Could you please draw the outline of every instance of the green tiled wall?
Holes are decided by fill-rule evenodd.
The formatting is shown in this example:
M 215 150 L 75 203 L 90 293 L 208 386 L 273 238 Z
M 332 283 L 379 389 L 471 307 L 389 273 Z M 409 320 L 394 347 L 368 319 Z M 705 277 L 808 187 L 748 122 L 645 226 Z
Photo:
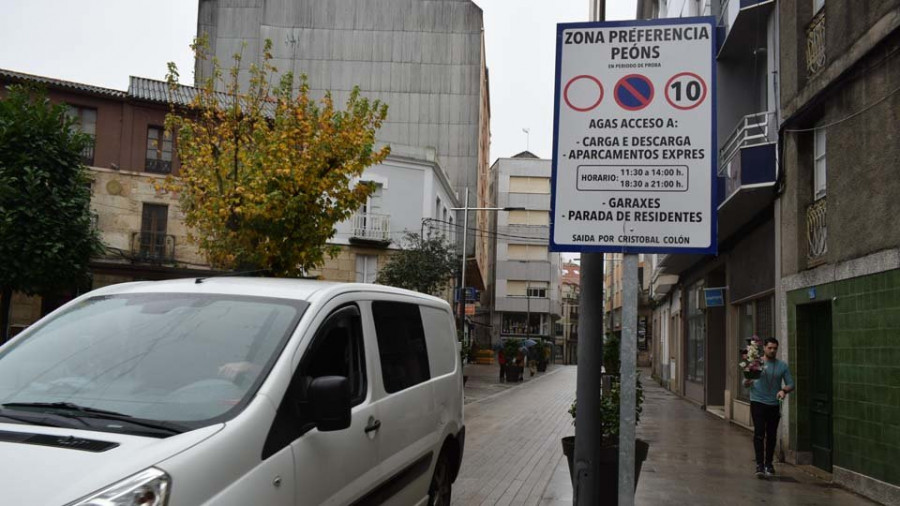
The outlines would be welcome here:
M 809 432 L 808 400 L 802 395 L 804 384 L 808 382 L 808 344 L 797 340 L 797 305 L 827 301 L 836 297 L 832 303 L 833 387 L 833 464 L 896 485 L 900 485 L 900 373 L 900 269 L 879 274 L 855 278 L 816 287 L 816 298 L 811 300 L 808 288 L 788 293 L 788 324 L 791 352 L 791 366 L 796 376 L 798 389 L 796 401 L 791 406 L 791 432 L 794 449 L 809 450 Z

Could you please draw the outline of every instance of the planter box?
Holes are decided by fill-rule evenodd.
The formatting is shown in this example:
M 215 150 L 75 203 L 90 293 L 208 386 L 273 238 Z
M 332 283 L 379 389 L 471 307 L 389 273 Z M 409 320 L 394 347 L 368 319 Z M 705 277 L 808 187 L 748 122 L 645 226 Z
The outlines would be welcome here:
M 599 477 L 602 494 L 600 505 L 607 505 L 614 506 L 618 504 L 618 445 L 600 448 L 599 463 Z M 641 439 L 635 439 L 635 490 L 636 490 L 643 462 L 647 457 L 650 445 Z M 567 458 L 570 474 L 570 478 L 574 487 L 575 483 L 574 476 L 574 464 L 575 436 L 562 438 L 563 451 Z

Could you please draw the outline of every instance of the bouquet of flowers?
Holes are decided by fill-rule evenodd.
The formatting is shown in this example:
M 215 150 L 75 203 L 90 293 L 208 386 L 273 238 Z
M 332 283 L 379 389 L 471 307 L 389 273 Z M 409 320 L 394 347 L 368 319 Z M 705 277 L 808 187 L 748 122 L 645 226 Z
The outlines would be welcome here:
M 761 358 L 762 356 L 762 340 L 755 335 L 748 339 L 748 344 L 745 349 L 741 351 L 741 361 L 739 364 L 746 379 L 756 379 L 760 378 L 763 366 Z

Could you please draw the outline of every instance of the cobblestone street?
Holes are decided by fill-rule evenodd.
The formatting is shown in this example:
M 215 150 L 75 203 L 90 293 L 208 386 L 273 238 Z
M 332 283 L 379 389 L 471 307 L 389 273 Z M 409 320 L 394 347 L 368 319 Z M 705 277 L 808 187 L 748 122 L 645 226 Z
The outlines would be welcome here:
M 557 366 L 522 383 L 510 385 L 497 382 L 497 366 L 467 366 L 468 383 L 466 412 L 467 434 L 466 450 L 461 473 L 454 487 L 453 505 L 529 505 L 560 506 L 572 504 L 572 490 L 569 481 L 567 464 L 561 450 L 560 438 L 575 432 L 567 410 L 574 397 L 577 369 L 569 366 Z M 758 481 L 753 475 L 752 435 L 748 431 L 721 420 L 661 388 L 644 374 L 645 404 L 638 435 L 650 443 L 650 452 L 641 474 L 635 502 L 639 506 L 680 505 L 763 504 L 793 506 L 833 505 L 850 506 L 876 504 L 805 473 L 802 469 L 786 464 L 777 465 L 778 478 Z

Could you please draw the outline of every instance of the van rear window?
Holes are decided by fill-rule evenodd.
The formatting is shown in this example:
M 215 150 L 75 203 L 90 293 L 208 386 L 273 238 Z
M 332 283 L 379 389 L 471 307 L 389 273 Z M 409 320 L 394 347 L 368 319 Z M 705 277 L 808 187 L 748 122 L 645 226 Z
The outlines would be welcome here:
M 397 392 L 426 381 L 431 378 L 424 330 L 419 306 L 415 304 L 387 301 L 375 301 L 372 305 L 373 314 L 377 337 L 384 386 L 387 393 Z

